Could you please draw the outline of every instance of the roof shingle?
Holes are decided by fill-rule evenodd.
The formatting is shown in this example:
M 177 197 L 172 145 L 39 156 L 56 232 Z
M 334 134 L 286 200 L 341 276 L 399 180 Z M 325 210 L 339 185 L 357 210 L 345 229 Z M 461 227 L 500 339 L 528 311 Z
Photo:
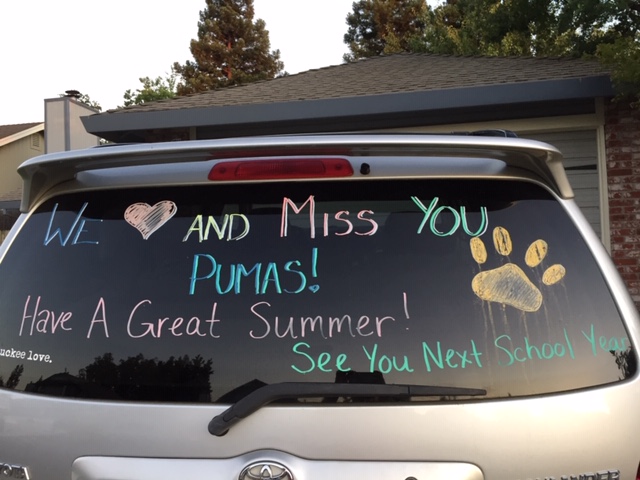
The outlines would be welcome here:
M 15 124 L 7 125 L 0 125 L 0 139 L 2 139 L 16 134 L 25 130 L 27 130 L 36 126 L 42 124 L 42 122 L 36 122 L 32 123 Z
M 265 81 L 210 91 L 172 99 L 133 106 L 106 112 L 120 114 L 208 107 L 278 103 L 323 99 L 353 97 L 447 89 L 551 80 L 569 79 L 608 75 L 596 61 L 575 58 L 458 56 L 425 54 L 396 54 L 369 58 L 351 63 L 327 67 Z

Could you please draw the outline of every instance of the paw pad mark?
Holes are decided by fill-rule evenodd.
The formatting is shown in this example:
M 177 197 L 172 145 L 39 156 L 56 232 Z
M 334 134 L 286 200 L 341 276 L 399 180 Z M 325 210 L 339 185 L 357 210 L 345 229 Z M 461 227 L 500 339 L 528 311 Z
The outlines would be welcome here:
M 526 312 L 536 312 L 542 304 L 544 298 L 538 287 L 530 280 L 525 272 L 516 264 L 509 262 L 497 268 L 476 274 L 472 281 L 472 290 L 482 300 L 509 305 Z M 525 264 L 532 268 L 538 267 L 548 254 L 548 245 L 543 239 L 538 239 L 529 246 L 525 254 Z M 496 227 L 493 232 L 494 248 L 499 255 L 506 257 L 512 252 L 513 247 L 509 231 L 502 227 Z M 566 271 L 562 265 L 555 264 L 545 270 L 542 276 L 542 282 L 546 285 L 554 285 L 564 278 Z M 470 240 L 471 256 L 480 265 L 485 263 L 488 255 L 484 242 L 479 237 L 475 237 Z
M 532 268 L 538 266 L 546 256 L 548 251 L 548 245 L 543 239 L 538 239 L 531 244 L 527 250 L 525 256 L 525 262 L 528 266 Z
M 512 263 L 508 263 L 498 268 L 488 271 L 479 273 L 472 279 L 472 288 L 475 294 L 483 300 L 506 304 L 514 307 L 526 312 L 534 312 L 538 310 L 542 303 L 542 295 L 538 288 L 529 280 L 524 271 L 518 266 Z
M 511 238 L 509 232 L 505 228 L 501 227 L 496 227 L 493 232 L 493 237 L 494 245 L 496 250 L 500 255 L 507 256 L 511 253 L 512 249 L 512 243 Z
M 478 237 L 472 237 L 470 240 L 470 245 L 472 256 L 478 264 L 484 264 L 487 259 L 487 253 L 485 245 L 483 241 Z
M 564 267 L 559 264 L 555 264 L 548 268 L 543 274 L 542 280 L 544 284 L 549 285 L 553 285 L 558 282 L 564 278 L 566 271 Z

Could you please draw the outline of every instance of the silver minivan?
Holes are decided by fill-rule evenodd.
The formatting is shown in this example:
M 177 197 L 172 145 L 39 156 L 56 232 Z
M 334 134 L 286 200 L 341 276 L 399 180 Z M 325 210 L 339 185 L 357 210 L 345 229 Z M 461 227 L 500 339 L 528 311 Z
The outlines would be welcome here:
M 633 439 L 640 430 L 640 381 L 637 374 L 638 313 L 609 257 L 577 207 L 558 151 L 547 144 L 509 137 L 370 134 L 267 137 L 105 147 L 48 155 L 27 161 L 18 169 L 25 181 L 21 215 L 0 250 L 0 478 L 73 480 L 320 480 L 333 479 L 428 480 L 634 480 L 639 476 L 640 449 Z

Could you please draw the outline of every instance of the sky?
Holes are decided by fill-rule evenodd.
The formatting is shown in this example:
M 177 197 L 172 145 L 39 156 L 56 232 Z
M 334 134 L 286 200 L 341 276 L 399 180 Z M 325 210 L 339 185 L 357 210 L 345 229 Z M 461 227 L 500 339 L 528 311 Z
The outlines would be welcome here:
M 44 99 L 56 98 L 67 90 L 78 90 L 100 104 L 104 111 L 122 105 L 124 92 L 128 89 L 135 90 L 141 86 L 140 77 L 164 77 L 170 73 L 172 64 L 192 59 L 189 48 L 190 40 L 196 38 L 199 13 L 205 6 L 205 0 L 0 0 L 0 93 L 0 125 L 44 121 Z M 287 72 L 291 74 L 342 63 L 342 56 L 349 50 L 342 40 L 346 30 L 345 18 L 352 8 L 353 0 L 254 0 L 255 19 L 262 18 L 266 23 L 272 50 L 279 50 Z

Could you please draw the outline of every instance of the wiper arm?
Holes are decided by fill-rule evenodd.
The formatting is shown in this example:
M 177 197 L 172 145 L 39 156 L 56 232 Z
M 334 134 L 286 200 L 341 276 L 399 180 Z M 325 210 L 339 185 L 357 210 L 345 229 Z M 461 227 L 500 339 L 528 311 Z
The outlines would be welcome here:
M 486 390 L 482 389 L 434 386 L 381 384 L 332 383 L 310 382 L 286 382 L 262 386 L 241 399 L 226 410 L 212 419 L 208 426 L 208 431 L 214 436 L 224 436 L 232 426 L 258 410 L 263 406 L 280 399 L 287 398 L 332 397 L 373 397 L 405 397 L 428 396 L 479 396 L 486 395 Z

